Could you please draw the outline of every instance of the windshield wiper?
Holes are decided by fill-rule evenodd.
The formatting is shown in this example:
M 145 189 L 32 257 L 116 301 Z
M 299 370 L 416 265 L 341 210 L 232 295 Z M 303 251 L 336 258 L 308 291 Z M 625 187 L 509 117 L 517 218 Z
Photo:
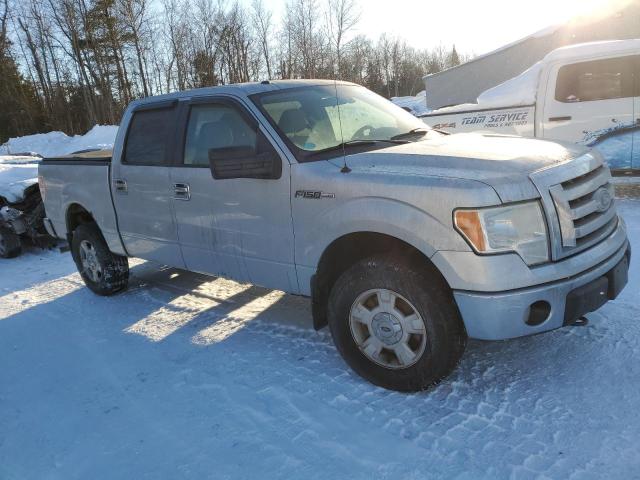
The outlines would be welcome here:
M 391 137 L 391 140 L 395 140 L 421 133 L 425 136 L 427 132 L 428 134 L 429 129 L 425 127 L 417 127 L 407 132 L 402 133 Z
M 346 147 L 355 146 L 361 146 L 374 145 L 379 143 L 402 144 L 409 143 L 405 140 L 390 138 L 392 139 L 355 139 L 346 141 L 333 146 L 311 152 L 310 151 L 310 156 L 314 156 L 320 154 L 337 150 L 341 150 Z

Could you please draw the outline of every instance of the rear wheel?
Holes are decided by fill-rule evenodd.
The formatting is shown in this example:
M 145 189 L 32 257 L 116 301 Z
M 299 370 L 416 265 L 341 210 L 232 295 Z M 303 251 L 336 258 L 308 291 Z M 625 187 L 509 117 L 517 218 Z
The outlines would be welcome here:
M 5 258 L 13 258 L 18 256 L 22 252 L 20 237 L 14 232 L 4 227 L 0 227 L 0 257 Z
M 109 249 L 97 225 L 93 224 L 82 224 L 74 231 L 71 248 L 73 257 L 79 272 L 85 283 L 94 293 L 105 296 L 111 295 L 126 288 L 128 284 L 129 270 L 127 258 L 113 253 Z
M 337 348 L 345 360 L 358 374 L 375 384 L 389 389 L 403 391 L 419 391 L 437 383 L 449 374 L 458 363 L 466 345 L 466 334 L 458 311 L 449 288 L 437 271 L 416 267 L 414 263 L 386 256 L 375 256 L 357 263 L 342 274 L 333 287 L 329 299 L 329 325 Z

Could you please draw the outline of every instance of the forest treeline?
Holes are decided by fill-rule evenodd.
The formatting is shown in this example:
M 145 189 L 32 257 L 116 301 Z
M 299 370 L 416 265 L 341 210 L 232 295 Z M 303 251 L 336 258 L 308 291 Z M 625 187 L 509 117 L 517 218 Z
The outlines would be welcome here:
M 414 94 L 423 89 L 422 76 L 458 64 L 462 60 L 454 48 L 414 49 L 403 40 L 382 33 L 376 40 L 356 33 L 361 7 L 357 0 L 288 0 L 278 18 L 262 0 L 241 3 L 217 0 L 0 0 L 0 143 L 10 137 L 51 130 L 61 130 L 69 134 L 83 133 L 94 124 L 117 124 L 126 105 L 133 99 L 180 90 L 238 82 L 295 78 L 338 78 L 359 83 L 387 97 Z

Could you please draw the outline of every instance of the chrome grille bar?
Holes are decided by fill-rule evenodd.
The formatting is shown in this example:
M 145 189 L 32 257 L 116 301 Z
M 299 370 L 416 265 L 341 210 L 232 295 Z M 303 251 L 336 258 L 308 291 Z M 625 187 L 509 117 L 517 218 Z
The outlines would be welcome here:
M 578 199 L 591 193 L 601 186 L 605 185 L 610 181 L 611 177 L 609 170 L 600 166 L 598 173 L 595 177 L 585 176 L 585 181 L 579 181 L 579 179 L 574 180 L 568 185 L 563 184 L 564 196 L 569 201 Z
M 593 195 L 588 195 L 578 203 L 572 206 L 571 212 L 572 210 L 573 219 L 577 220 L 597 211 L 599 207 L 598 203 L 594 200 Z M 612 198 L 615 194 L 613 185 L 609 184 L 607 187 Z
M 552 242 L 552 258 L 556 260 L 572 255 L 588 248 L 601 241 L 612 232 L 617 224 L 617 213 L 613 199 L 614 193 L 609 169 L 603 164 L 601 156 L 597 152 L 593 151 L 573 160 L 532 173 L 531 178 L 541 194 L 541 200 L 546 213 Z
M 610 208 L 606 212 L 598 214 L 593 220 L 591 220 L 583 225 L 577 226 L 575 228 L 575 237 L 580 238 L 584 237 L 592 233 L 608 224 L 616 215 L 616 208 Z

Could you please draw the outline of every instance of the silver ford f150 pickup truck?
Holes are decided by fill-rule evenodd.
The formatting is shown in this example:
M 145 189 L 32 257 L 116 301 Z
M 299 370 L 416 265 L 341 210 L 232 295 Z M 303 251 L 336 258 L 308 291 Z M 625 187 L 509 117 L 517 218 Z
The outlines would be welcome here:
M 597 152 L 567 144 L 505 136 L 470 134 L 448 135 L 434 131 L 408 113 L 362 87 L 350 83 L 326 81 L 279 81 L 208 88 L 134 101 L 126 111 L 112 151 L 42 161 L 39 174 L 47 215 L 45 224 L 52 235 L 69 240 L 73 258 L 87 286 L 100 295 L 110 295 L 127 287 L 129 257 L 138 257 L 197 272 L 225 277 L 311 297 L 314 327 L 329 326 L 338 350 L 357 373 L 379 386 L 405 391 L 421 390 L 443 379 L 459 362 L 468 337 L 487 340 L 504 339 L 548 331 L 569 324 L 617 296 L 626 283 L 630 254 L 625 225 L 616 212 L 609 170 Z

